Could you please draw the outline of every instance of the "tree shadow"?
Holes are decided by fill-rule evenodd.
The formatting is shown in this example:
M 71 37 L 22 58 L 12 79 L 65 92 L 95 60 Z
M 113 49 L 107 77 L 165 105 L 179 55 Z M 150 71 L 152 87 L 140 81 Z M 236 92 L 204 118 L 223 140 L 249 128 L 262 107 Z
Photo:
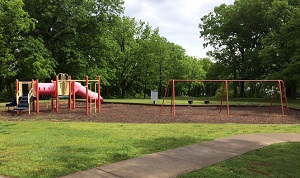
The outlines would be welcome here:
M 142 140 L 134 143 L 134 146 L 141 150 L 142 153 L 146 153 L 146 154 L 158 152 L 176 148 L 193 144 L 199 143 L 199 139 L 196 139 L 192 137 L 187 136 L 183 136 L 181 137 L 161 137 L 153 139 L 146 140 Z M 206 141 L 208 140 L 204 140 L 202 141 Z

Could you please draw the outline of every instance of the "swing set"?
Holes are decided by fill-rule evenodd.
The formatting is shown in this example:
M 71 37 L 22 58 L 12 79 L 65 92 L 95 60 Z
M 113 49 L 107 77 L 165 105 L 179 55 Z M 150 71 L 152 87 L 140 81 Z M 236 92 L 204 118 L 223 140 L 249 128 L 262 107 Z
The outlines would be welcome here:
M 272 95 L 272 99 L 269 110 L 269 113 L 271 113 L 274 100 L 276 94 L 278 91 L 280 96 L 281 112 L 283 118 L 285 114 L 284 111 L 284 103 L 285 101 L 285 106 L 288 112 L 289 112 L 288 107 L 288 103 L 286 95 L 286 91 L 284 83 L 282 80 L 185 80 L 171 79 L 167 83 L 162 104 L 160 111 L 160 115 L 161 113 L 165 103 L 166 97 L 168 93 L 168 88 L 171 87 L 171 107 L 170 111 L 175 117 L 176 113 L 176 107 L 175 88 L 175 84 L 179 82 L 204 82 L 202 83 L 209 82 L 216 82 L 223 83 L 222 94 L 221 100 L 220 103 L 220 108 L 219 113 L 221 113 L 223 105 L 223 100 L 226 99 L 226 103 L 227 113 L 228 117 L 230 115 L 229 94 L 228 84 L 234 82 L 246 82 L 250 83 L 252 82 L 259 83 L 257 82 L 266 83 L 275 83 L 274 87 L 273 88 L 274 91 Z

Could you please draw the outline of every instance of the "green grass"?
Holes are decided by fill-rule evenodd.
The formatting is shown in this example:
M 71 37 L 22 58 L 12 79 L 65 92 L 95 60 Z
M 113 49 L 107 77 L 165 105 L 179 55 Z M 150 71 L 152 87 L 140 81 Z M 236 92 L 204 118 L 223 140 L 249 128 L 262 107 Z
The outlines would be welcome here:
M 272 100 L 269 98 L 229 98 L 229 104 L 232 105 L 240 105 L 244 106 L 245 105 L 266 106 L 270 106 Z M 153 103 L 150 98 L 145 98 L 147 99 L 107 99 L 103 100 L 106 102 L 119 103 L 134 103 L 149 104 L 153 104 Z M 204 98 L 196 97 L 191 99 L 193 100 L 193 105 L 205 105 L 203 101 L 208 100 L 210 101 L 209 105 L 220 105 L 221 99 L 222 98 Z M 192 98 L 185 97 L 176 97 L 176 104 L 179 105 L 189 105 L 188 100 Z M 289 106 L 291 107 L 298 108 L 300 109 L 300 99 L 288 99 Z M 171 104 L 171 100 L 168 96 L 168 98 L 166 98 L 165 102 L 166 106 Z M 273 103 L 273 105 L 280 105 L 280 103 L 279 99 L 275 99 Z M 159 99 L 156 103 L 157 105 L 161 105 L 163 100 L 164 99 Z M 226 105 L 226 99 L 223 99 L 223 105 Z M 283 100 L 284 104 L 285 106 L 285 100 L 284 102 Z
M 0 175 L 12 177 L 57 177 L 81 170 L 89 169 L 94 167 L 119 161 L 147 154 L 170 149 L 232 135 L 252 133 L 300 133 L 300 125 L 250 125 L 228 124 L 132 124 L 84 123 L 48 122 L 0 122 Z
M 292 178 L 296 178 L 300 177 L 300 163 L 299 159 L 300 155 L 300 143 L 282 143 L 280 144 L 276 144 L 257 150 L 247 153 L 237 157 L 217 164 L 179 177 L 180 178 L 211 177 L 209 178 L 222 177 L 227 178 L 235 177 L 239 178 L 252 177 L 256 177 L 267 178 L 271 177 Z

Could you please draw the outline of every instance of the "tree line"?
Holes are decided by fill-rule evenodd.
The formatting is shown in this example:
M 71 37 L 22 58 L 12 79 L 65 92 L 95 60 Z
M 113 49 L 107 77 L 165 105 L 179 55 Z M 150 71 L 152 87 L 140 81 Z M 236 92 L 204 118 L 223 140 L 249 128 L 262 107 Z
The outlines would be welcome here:
M 47 0 L 1 0 L 1 17 L 0 37 L 1 53 L 0 57 L 1 69 L 0 90 L 5 97 L 9 91 L 14 92 L 14 79 L 25 80 L 38 79 L 42 82 L 50 81 L 57 73 L 67 73 L 74 78 L 81 79 L 87 75 L 91 78 L 95 78 L 100 74 L 102 83 L 102 95 L 110 97 L 148 96 L 153 88 L 162 92 L 168 79 L 182 76 L 189 77 L 189 67 L 197 68 L 192 75 L 196 78 L 203 78 L 202 62 L 194 57 L 187 56 L 184 49 L 180 46 L 169 41 L 159 34 L 159 28 L 153 28 L 147 23 L 123 15 L 123 0 L 88 0 L 84 1 L 64 0 L 51 1 Z
M 0 97 L 7 98 L 14 96 L 14 79 L 25 80 L 38 79 L 42 82 L 49 82 L 57 73 L 67 73 L 74 78 L 81 79 L 88 75 L 91 79 L 101 75 L 102 95 L 106 97 L 147 97 L 153 89 L 158 90 L 159 96 L 163 94 L 166 83 L 170 78 L 179 79 L 264 79 L 271 78 L 282 79 L 288 82 L 288 87 L 292 96 L 297 96 L 299 83 L 299 9 L 299 3 L 295 0 L 238 0 L 232 5 L 222 5 L 215 7 L 214 11 L 201 18 L 199 26 L 200 34 L 206 41 L 205 46 L 213 46 L 214 50 L 209 52 L 210 58 L 200 59 L 196 57 L 187 55 L 184 48 L 169 41 L 159 33 L 159 28 L 154 28 L 148 23 L 123 15 L 124 6 L 124 0 L 87 0 L 83 1 L 71 0 L 0 0 Z M 191 84 L 176 85 L 181 95 L 203 95 L 208 93 L 208 88 L 202 84 Z M 239 88 L 241 96 L 246 86 L 242 83 L 233 87 L 236 95 Z M 210 93 L 216 94 L 220 87 L 214 84 L 210 89 Z

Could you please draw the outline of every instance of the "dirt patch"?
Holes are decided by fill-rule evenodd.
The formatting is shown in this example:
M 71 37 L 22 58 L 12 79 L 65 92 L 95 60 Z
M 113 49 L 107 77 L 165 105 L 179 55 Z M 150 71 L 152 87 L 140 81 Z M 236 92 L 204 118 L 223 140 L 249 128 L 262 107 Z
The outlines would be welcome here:
M 170 106 L 163 107 L 161 115 L 160 113 L 161 105 L 143 105 L 121 104 L 101 104 L 101 113 L 91 113 L 86 117 L 84 103 L 78 103 L 75 110 L 70 111 L 67 107 L 67 104 L 61 104 L 59 108 L 59 112 L 51 111 L 51 108 L 45 104 L 41 104 L 41 110 L 38 116 L 34 111 L 29 115 L 27 112 L 20 115 L 13 111 L 1 110 L 0 113 L 0 120 L 13 121 L 21 121 L 25 120 L 29 121 L 34 120 L 60 121 L 73 122 L 98 122 L 121 123 L 229 123 L 252 124 L 300 124 L 300 110 L 289 110 L 285 109 L 285 117 L 282 117 L 280 107 L 273 107 L 271 113 L 269 113 L 269 107 L 245 107 L 230 106 L 230 116 L 228 116 L 226 107 L 223 107 L 222 112 L 219 112 L 220 108 L 217 106 L 202 107 L 204 106 L 176 106 L 176 116 L 172 115 Z

